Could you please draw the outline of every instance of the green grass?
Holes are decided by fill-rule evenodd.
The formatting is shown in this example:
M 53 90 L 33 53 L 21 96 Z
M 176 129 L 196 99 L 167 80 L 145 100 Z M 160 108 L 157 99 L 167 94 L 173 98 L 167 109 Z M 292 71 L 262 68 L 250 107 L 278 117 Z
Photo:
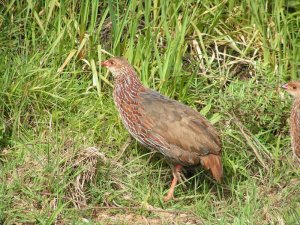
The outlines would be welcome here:
M 288 121 L 291 99 L 278 88 L 285 81 L 298 78 L 300 74 L 300 4 L 296 1 L 239 0 L 222 0 L 110 1 L 63 1 L 9 0 L 0 2 L 0 197 L 0 223 L 9 224 L 68 224 L 93 223 L 129 224 L 133 221 L 169 224 L 174 220 L 179 224 L 191 223 L 218 224 L 300 224 L 300 214 L 299 167 L 293 162 L 291 153 Z M 152 154 L 134 141 L 127 142 L 129 135 L 122 124 L 114 105 L 112 97 L 113 80 L 108 72 L 100 67 L 98 62 L 110 57 L 110 55 L 125 56 L 134 66 L 144 84 L 194 108 L 211 120 L 221 133 L 223 146 L 224 182 L 219 185 L 201 168 L 191 175 L 185 187 L 179 184 L 175 192 L 177 200 L 165 204 L 161 199 L 166 193 L 171 180 L 171 172 L 164 160 L 157 154 Z

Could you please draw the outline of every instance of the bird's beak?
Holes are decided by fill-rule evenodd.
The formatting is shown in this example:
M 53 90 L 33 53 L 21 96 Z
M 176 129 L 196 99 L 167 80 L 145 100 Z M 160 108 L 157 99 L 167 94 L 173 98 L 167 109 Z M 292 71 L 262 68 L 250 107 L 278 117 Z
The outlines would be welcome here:
M 108 60 L 104 61 L 99 64 L 104 67 L 108 67 L 109 65 L 109 64 Z
M 281 87 L 281 88 L 286 89 L 287 89 L 287 84 L 283 84 Z

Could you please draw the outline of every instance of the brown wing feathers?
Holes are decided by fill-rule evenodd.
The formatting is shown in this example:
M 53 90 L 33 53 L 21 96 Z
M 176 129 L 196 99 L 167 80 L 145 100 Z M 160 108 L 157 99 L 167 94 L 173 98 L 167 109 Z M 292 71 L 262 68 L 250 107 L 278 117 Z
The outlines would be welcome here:
M 220 139 L 216 131 L 208 121 L 197 112 L 190 108 L 180 103 L 162 96 L 158 93 L 153 91 L 148 92 L 141 95 L 142 102 L 141 102 L 145 118 L 150 118 L 153 122 L 150 132 L 163 138 L 169 146 L 169 151 L 164 149 L 162 152 L 173 161 L 183 165 L 189 166 L 196 165 L 200 163 L 207 169 L 211 170 L 214 177 L 217 181 L 220 181 L 223 173 L 221 158 L 221 144 Z

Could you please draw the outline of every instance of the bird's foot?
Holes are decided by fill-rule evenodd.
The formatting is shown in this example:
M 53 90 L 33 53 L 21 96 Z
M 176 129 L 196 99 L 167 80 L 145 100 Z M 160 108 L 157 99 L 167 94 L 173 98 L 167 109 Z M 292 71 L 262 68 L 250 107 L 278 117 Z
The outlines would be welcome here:
M 170 201 L 171 200 L 175 199 L 173 193 L 172 195 L 166 194 L 168 195 L 164 196 L 163 201 L 166 202 Z

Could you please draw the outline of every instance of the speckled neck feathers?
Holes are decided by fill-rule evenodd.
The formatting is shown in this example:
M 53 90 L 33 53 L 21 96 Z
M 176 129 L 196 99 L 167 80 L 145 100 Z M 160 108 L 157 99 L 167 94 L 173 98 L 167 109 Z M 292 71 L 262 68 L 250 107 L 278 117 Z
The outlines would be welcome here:
M 120 103 L 125 101 L 127 104 L 131 102 L 135 102 L 135 99 L 138 93 L 145 90 L 145 88 L 138 78 L 136 73 L 132 67 L 127 67 L 127 66 L 122 68 L 119 72 L 118 76 L 115 77 L 114 88 L 114 99 L 116 104 L 119 105 Z
M 146 89 L 138 78 L 136 73 L 132 67 L 123 67 L 119 72 L 118 76 L 115 76 L 114 91 L 113 93 L 114 101 L 126 127 L 132 135 L 132 129 L 134 129 L 132 122 L 136 116 L 131 112 L 135 112 L 138 104 L 138 97 L 140 93 L 146 91 Z

